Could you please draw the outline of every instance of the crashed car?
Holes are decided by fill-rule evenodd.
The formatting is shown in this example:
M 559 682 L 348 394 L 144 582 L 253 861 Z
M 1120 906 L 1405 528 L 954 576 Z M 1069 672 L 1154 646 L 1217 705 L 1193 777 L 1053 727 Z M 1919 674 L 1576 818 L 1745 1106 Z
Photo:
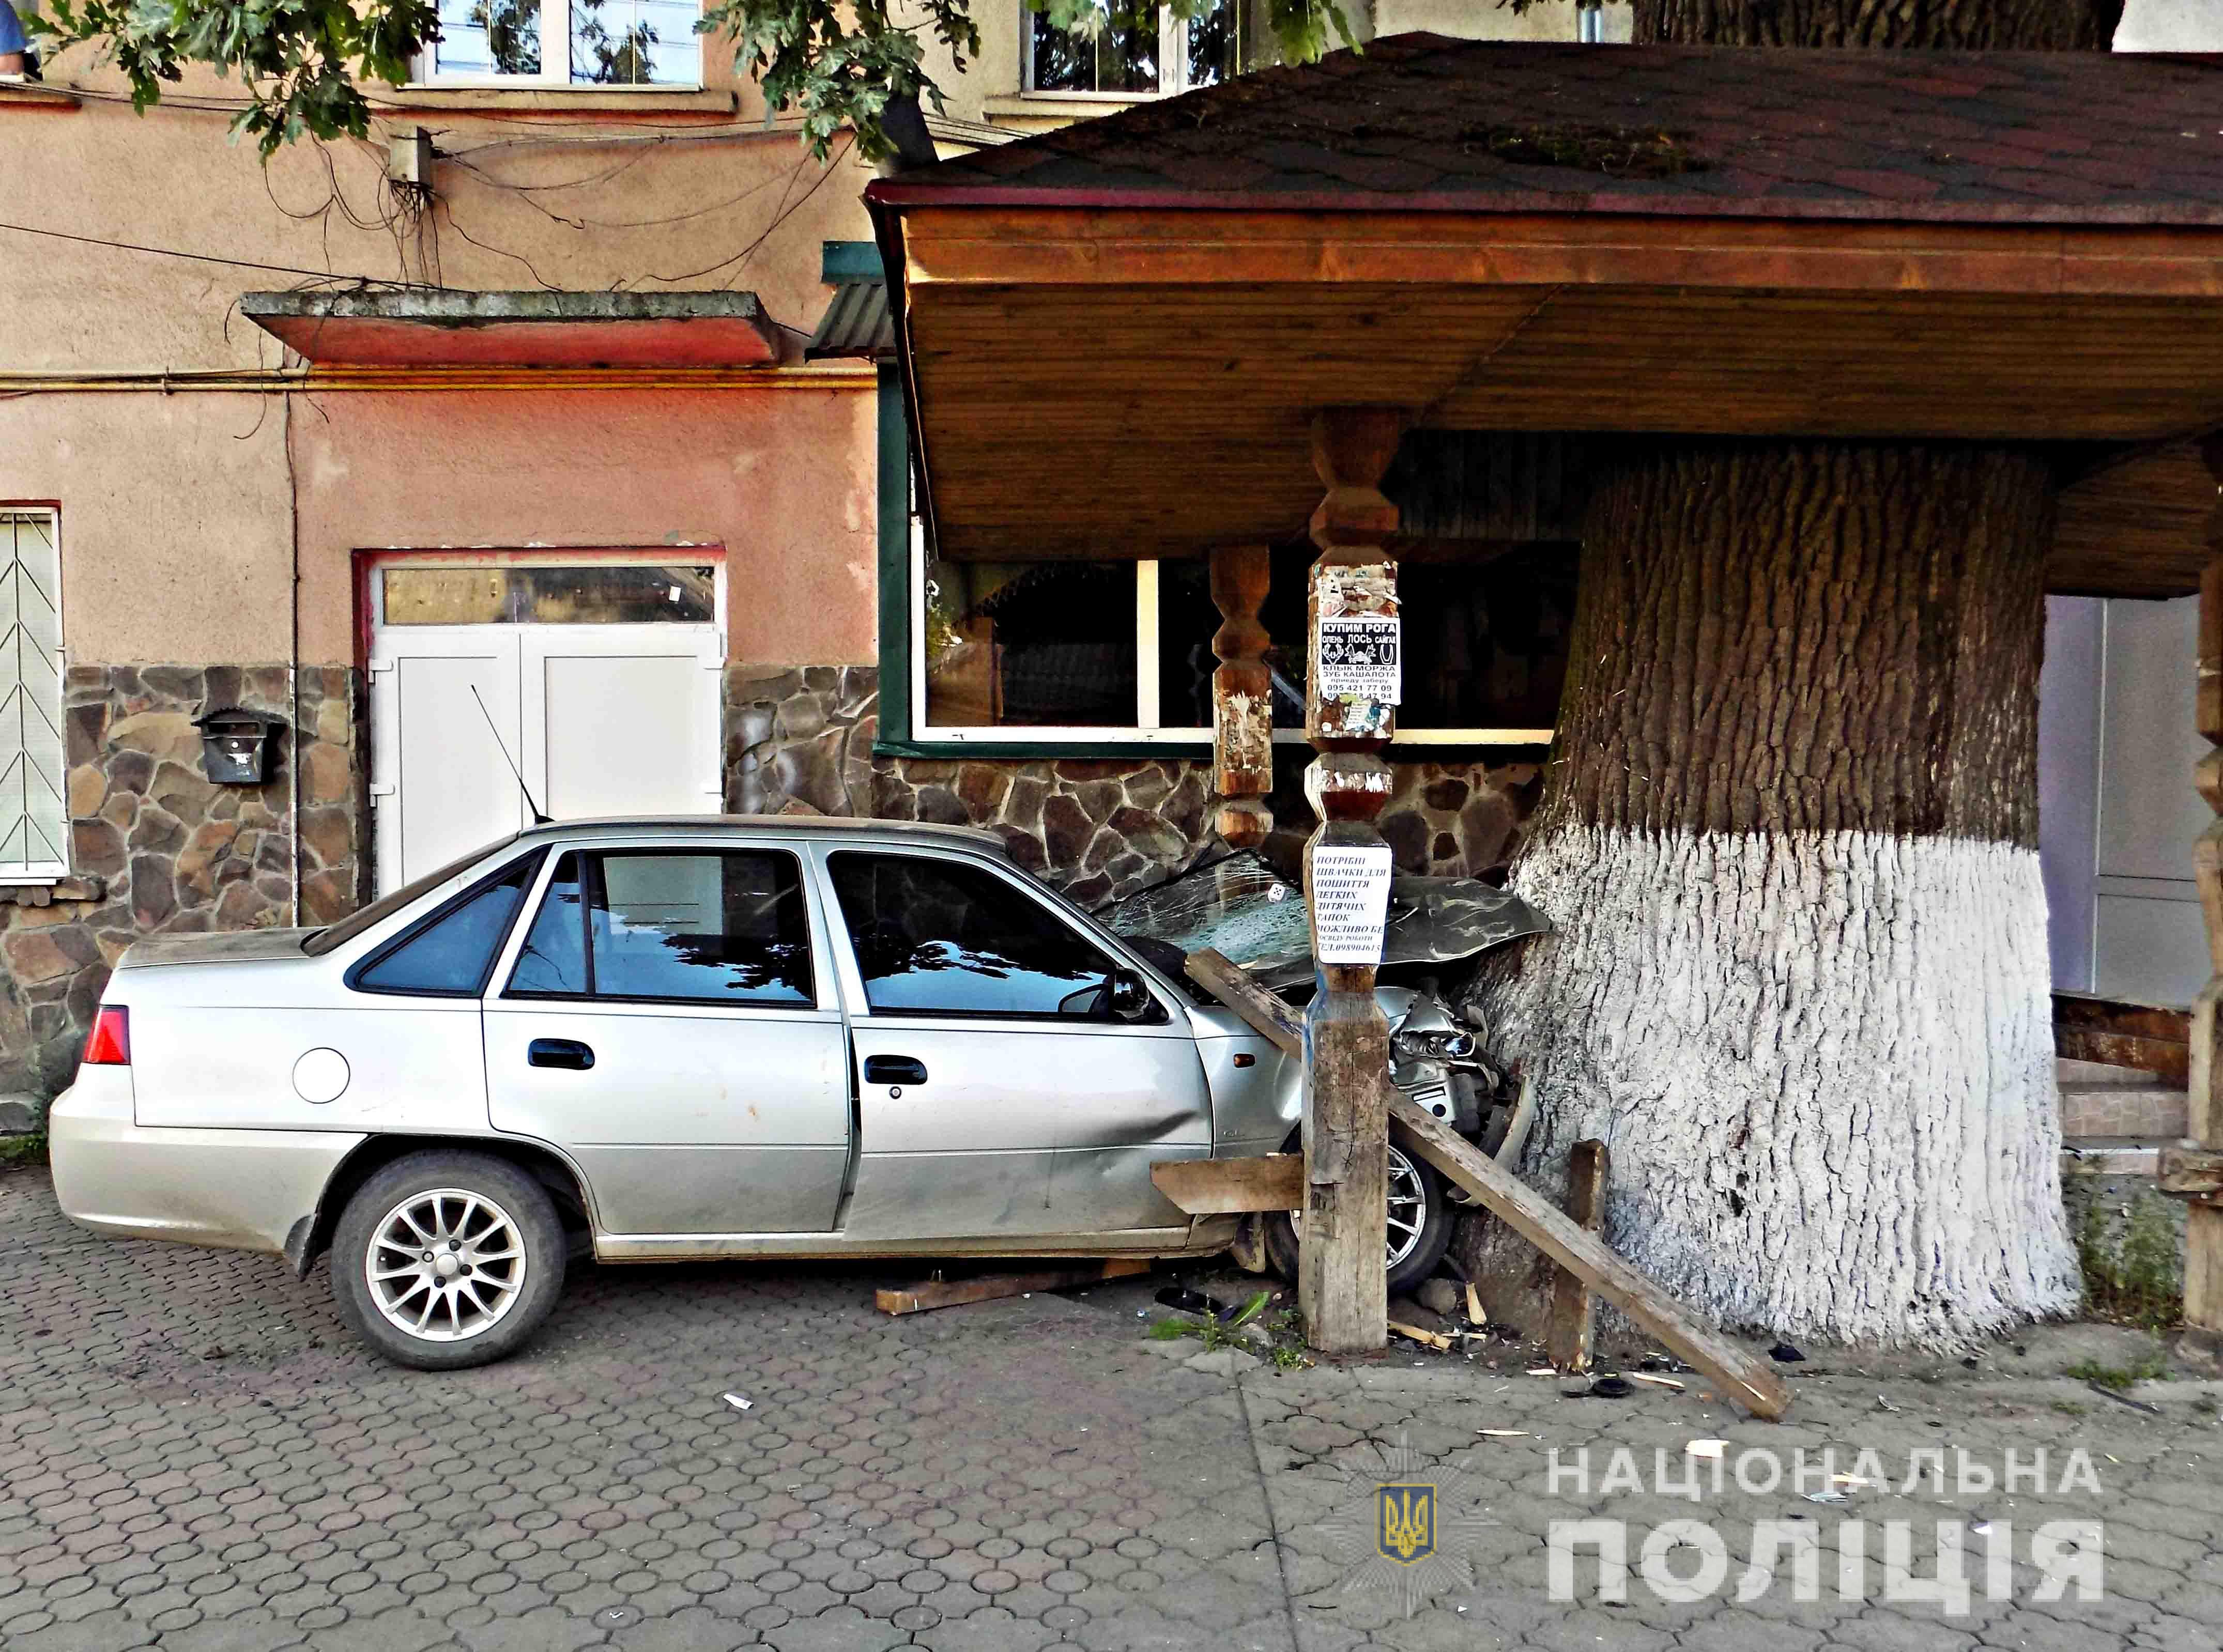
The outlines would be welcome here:
M 53 1177 L 64 1212 L 93 1231 L 281 1254 L 299 1276 L 327 1249 L 338 1310 L 362 1339 L 395 1362 L 432 1369 L 479 1365 L 517 1349 L 551 1311 L 572 1257 L 615 1263 L 747 1257 L 1206 1254 L 1229 1244 L 1237 1219 L 1185 1215 L 1151 1182 L 1153 1160 L 1259 1155 L 1288 1145 L 1301 1115 L 1301 1071 L 1229 1011 L 1187 996 L 1175 974 L 1011 864 L 1000 838 L 968 828 L 839 820 L 702 818 L 544 825 L 473 853 L 327 928 L 157 938 L 131 946 L 111 976 L 75 1084 L 51 1109 Z M 1440 1255 L 1449 1218 L 1432 1171 L 1405 1163 L 1391 1197 L 1392 1278 L 1415 1278 Z
M 1398 875 L 1391 879 L 1376 999 L 1389 1024 L 1392 1080 L 1414 1102 L 1504 1162 L 1517 1159 L 1533 1109 L 1529 1092 L 1517 1077 L 1482 1056 L 1475 1030 L 1462 1021 L 1441 989 L 1440 972 L 1498 946 L 1550 929 L 1543 915 L 1518 895 L 1475 879 Z M 1117 903 L 1105 915 L 1108 925 L 1144 955 L 1179 977 L 1186 955 L 1209 946 L 1264 985 L 1301 1002 L 1316 978 L 1303 889 L 1257 851 L 1228 853 Z M 1441 1260 L 1451 1237 L 1450 1206 L 1473 1201 L 1393 1142 L 1389 1146 L 1389 1286 L 1393 1296 L 1428 1276 Z M 1258 1236 L 1276 1272 L 1294 1278 L 1301 1212 L 1269 1213 L 1258 1225 Z M 1281 1151 L 1300 1151 L 1300 1131 L 1293 1129 Z M 1287 1080 L 1300 1087 L 1302 1076 L 1293 1063 Z

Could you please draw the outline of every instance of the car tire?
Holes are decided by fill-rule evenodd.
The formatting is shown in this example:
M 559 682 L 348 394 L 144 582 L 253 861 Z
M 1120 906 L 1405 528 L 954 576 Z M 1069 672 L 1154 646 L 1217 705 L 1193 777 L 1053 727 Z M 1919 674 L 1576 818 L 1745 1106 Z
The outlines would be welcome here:
M 1418 1238 L 1388 1269 L 1388 1294 L 1393 1297 L 1407 1293 L 1433 1273 L 1449 1247 L 1456 1211 L 1439 1174 L 1426 1163 L 1410 1158 L 1392 1144 L 1389 1149 L 1393 1198 L 1401 1180 L 1407 1186 L 1407 1206 L 1416 1201 L 1422 1213 Z M 1298 1277 L 1299 1241 L 1292 1213 L 1269 1212 L 1262 1222 L 1268 1257 L 1275 1272 L 1294 1284 Z M 1300 1146 L 1293 1143 L 1287 1151 L 1300 1151 Z
M 489 1363 L 512 1354 L 532 1335 L 551 1311 L 563 1289 L 568 1249 L 561 1222 L 548 1191 L 528 1173 L 507 1160 L 460 1149 L 413 1153 L 375 1171 L 350 1199 L 337 1226 L 329 1263 L 339 1313 L 360 1339 L 390 1361 L 421 1370 L 456 1370 Z

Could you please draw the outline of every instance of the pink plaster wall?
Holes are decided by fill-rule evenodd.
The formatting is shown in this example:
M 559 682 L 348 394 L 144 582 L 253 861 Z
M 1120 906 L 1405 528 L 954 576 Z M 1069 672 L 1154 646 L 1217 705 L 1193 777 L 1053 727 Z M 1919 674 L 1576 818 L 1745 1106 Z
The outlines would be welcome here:
M 808 333 L 829 296 L 818 277 L 821 242 L 870 236 L 860 195 L 872 172 L 851 158 L 824 172 L 804 154 L 790 125 L 764 129 L 759 98 L 712 44 L 705 52 L 710 89 L 732 106 L 608 112 L 615 100 L 595 91 L 557 95 L 559 110 L 400 108 L 374 123 L 373 142 L 299 143 L 263 166 L 253 144 L 228 138 L 238 85 L 196 72 L 142 117 L 121 102 L 122 78 L 74 51 L 48 66 L 47 85 L 85 90 L 84 105 L 64 114 L 0 105 L 0 168 L 9 221 L 95 237 L 288 267 L 260 271 L 0 232 L 0 371 L 186 370 L 278 363 L 276 342 L 229 311 L 240 291 L 299 286 L 305 272 L 438 281 L 474 289 L 737 288 L 758 292 L 772 319 Z M 420 223 L 385 185 L 387 136 L 423 124 L 436 136 L 435 208 Z
M 147 394 L 81 392 L 0 397 L 0 500 L 59 505 L 62 558 L 64 638 L 71 664 L 281 662 L 287 658 L 289 545 L 282 408 L 276 399 L 242 393 Z
M 848 160 L 822 174 L 788 127 L 764 130 L 760 101 L 714 45 L 705 53 L 708 96 L 658 99 L 563 92 L 472 110 L 421 99 L 381 118 L 371 142 L 300 143 L 263 166 L 252 146 L 227 137 L 238 85 L 195 72 L 142 118 L 117 99 L 121 79 L 76 53 L 48 65 L 47 85 L 82 90 L 82 107 L 60 114 L 0 104 L 0 167 L 10 222 L 280 267 L 209 263 L 0 232 L 0 500 L 59 501 L 65 555 L 65 635 L 72 663 L 272 662 L 288 657 L 293 526 L 282 398 L 160 384 L 158 375 L 281 366 L 281 347 L 233 309 L 240 292 L 302 286 L 305 270 L 488 289 L 753 289 L 784 333 L 790 363 L 831 295 L 819 278 L 822 242 L 869 234 L 858 195 L 870 171 Z M 302 659 L 312 665 L 355 660 L 351 550 L 367 545 L 660 544 L 671 538 L 723 541 L 736 575 L 732 655 L 768 665 L 866 663 L 874 657 L 875 404 L 870 391 L 544 393 L 515 387 L 468 394 L 321 390 L 292 397 L 293 454 L 301 482 Z M 386 134 L 422 123 L 435 134 L 434 207 L 416 219 L 384 181 Z
M 869 664 L 875 658 L 876 399 L 866 390 L 352 392 L 320 395 L 294 412 L 293 455 L 301 504 L 305 658 L 337 664 L 354 659 L 354 551 L 473 546 L 643 546 L 716 542 L 727 548 L 732 658 L 768 664 Z

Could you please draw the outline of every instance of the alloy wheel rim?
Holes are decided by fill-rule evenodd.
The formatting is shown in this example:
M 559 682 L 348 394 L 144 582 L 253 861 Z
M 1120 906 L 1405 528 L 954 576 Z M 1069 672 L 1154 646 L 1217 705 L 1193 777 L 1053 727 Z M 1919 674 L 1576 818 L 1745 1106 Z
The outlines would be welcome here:
M 461 1188 L 443 1188 L 413 1193 L 396 1203 L 377 1223 L 364 1259 L 364 1273 L 372 1301 L 385 1321 L 414 1340 L 457 1343 L 482 1335 L 504 1318 L 521 1295 L 528 1266 L 518 1224 L 507 1210 L 483 1194 Z
M 1425 1191 L 1417 1168 L 1401 1152 L 1392 1146 L 1388 1153 L 1387 1265 L 1393 1269 L 1407 1259 L 1420 1244 L 1426 1223 L 1426 1208 Z
M 1420 1243 L 1426 1227 L 1426 1190 L 1416 1165 L 1395 1146 L 1388 1148 L 1386 1217 L 1387 1267 L 1394 1269 L 1412 1254 Z M 1301 1209 L 1288 1212 L 1291 1223 L 1301 1243 L 1304 1217 Z

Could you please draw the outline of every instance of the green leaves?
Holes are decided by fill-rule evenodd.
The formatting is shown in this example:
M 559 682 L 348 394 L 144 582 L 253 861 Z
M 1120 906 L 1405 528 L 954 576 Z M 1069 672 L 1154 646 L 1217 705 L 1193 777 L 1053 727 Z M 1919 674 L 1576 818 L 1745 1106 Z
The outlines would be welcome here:
M 359 84 L 377 79 L 397 85 L 407 79 L 412 60 L 438 28 L 435 0 L 375 0 L 360 9 L 345 0 L 53 0 L 51 18 L 32 20 L 32 26 L 56 45 L 97 41 L 127 75 L 136 108 L 158 101 L 163 82 L 176 83 L 189 62 L 239 76 L 253 101 L 234 119 L 234 131 L 254 135 L 264 156 L 307 134 L 321 139 L 366 134 L 370 109 Z
M 255 135 L 264 156 L 303 136 L 366 135 L 371 106 L 361 88 L 370 82 L 404 83 L 414 60 L 439 35 L 436 0 L 53 0 L 51 17 L 30 23 L 55 45 L 98 41 L 129 79 L 135 104 L 143 110 L 192 62 L 238 76 L 253 100 L 234 122 L 234 130 Z M 896 148 L 884 124 L 891 101 L 929 97 L 940 110 L 943 94 L 923 68 L 924 38 L 948 48 L 960 74 L 981 49 L 973 0 L 916 0 L 897 22 L 882 0 L 713 0 L 696 26 L 700 34 L 730 38 L 738 70 L 759 80 L 772 110 L 799 113 L 804 145 L 822 161 L 843 129 L 853 129 L 865 159 L 880 160 Z M 1268 0 L 1267 19 L 1282 61 L 1312 61 L 1336 43 L 1357 45 L 1341 0 Z M 1060 28 L 1087 36 L 1132 21 L 1149 0 L 1023 0 Z M 1166 0 L 1174 16 L 1191 20 L 1237 0 Z

